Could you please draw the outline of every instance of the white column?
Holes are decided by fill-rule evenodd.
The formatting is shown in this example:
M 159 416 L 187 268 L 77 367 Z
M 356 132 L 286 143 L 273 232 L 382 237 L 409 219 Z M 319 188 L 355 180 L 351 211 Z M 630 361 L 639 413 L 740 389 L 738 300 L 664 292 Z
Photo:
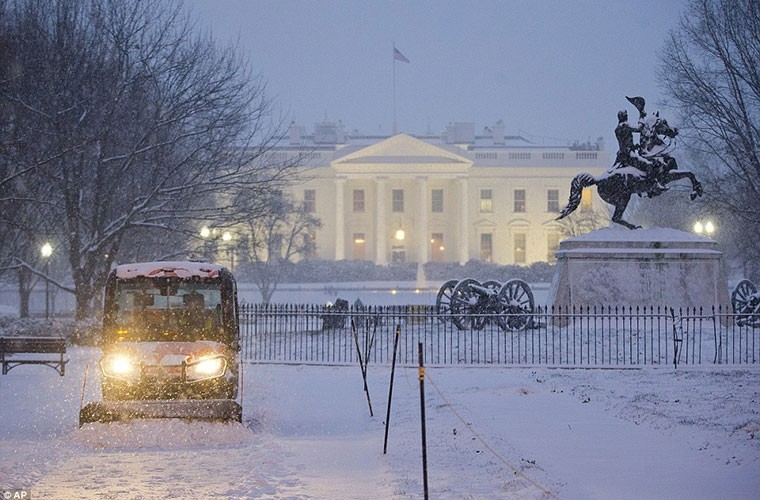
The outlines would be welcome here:
M 467 178 L 458 178 L 459 198 L 459 207 L 460 211 L 459 218 L 459 238 L 458 245 L 459 261 L 460 265 L 464 265 L 469 259 L 469 245 L 468 238 L 470 221 L 468 215 L 469 211 L 468 190 L 468 183 Z
M 376 186 L 376 210 L 375 208 L 376 220 L 375 245 L 376 245 L 375 259 L 375 263 L 379 265 L 387 265 L 387 246 L 389 235 L 388 235 L 386 219 L 386 178 L 378 177 L 375 182 Z
M 427 177 L 417 177 L 418 196 L 417 223 L 417 235 L 415 235 L 418 239 L 418 262 L 423 264 L 429 261 L 428 250 L 430 247 L 429 241 L 430 237 L 428 226 L 428 199 L 427 194 L 428 190 L 427 183 Z
M 336 209 L 335 218 L 335 260 L 341 260 L 345 259 L 345 224 L 344 201 L 344 191 L 346 180 L 345 178 L 337 178 L 335 182 L 336 190 L 336 198 L 335 205 Z

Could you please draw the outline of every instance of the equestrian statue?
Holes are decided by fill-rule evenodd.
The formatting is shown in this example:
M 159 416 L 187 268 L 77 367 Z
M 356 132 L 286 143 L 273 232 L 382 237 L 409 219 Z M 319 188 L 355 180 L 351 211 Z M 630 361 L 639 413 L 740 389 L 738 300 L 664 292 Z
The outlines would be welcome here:
M 572 181 L 568 204 L 561 212 L 557 220 L 566 217 L 578 207 L 583 189 L 595 185 L 599 195 L 604 201 L 614 206 L 612 221 L 631 229 L 641 228 L 623 219 L 623 214 L 633 194 L 651 198 L 659 195 L 668 190 L 667 184 L 687 177 L 691 182 L 692 190 L 690 197 L 692 201 L 703 194 L 702 186 L 691 171 L 679 169 L 675 159 L 669 153 L 678 131 L 675 127 L 671 128 L 665 119 L 659 117 L 659 112 L 648 118 L 643 97 L 625 97 L 639 112 L 639 120 L 635 126 L 628 123 L 628 113 L 624 110 L 618 112 L 618 123 L 615 133 L 619 146 L 615 161 L 611 168 L 599 177 L 586 173 L 577 174 Z M 639 133 L 639 143 L 634 142 L 634 133 Z

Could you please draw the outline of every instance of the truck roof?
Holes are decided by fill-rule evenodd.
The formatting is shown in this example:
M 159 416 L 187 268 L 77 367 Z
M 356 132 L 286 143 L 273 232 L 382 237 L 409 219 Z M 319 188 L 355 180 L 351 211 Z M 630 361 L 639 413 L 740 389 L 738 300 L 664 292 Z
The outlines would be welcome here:
M 125 264 L 120 265 L 115 268 L 116 277 L 120 279 L 126 279 L 142 277 L 152 278 L 153 277 L 166 277 L 189 278 L 195 277 L 202 278 L 216 278 L 224 267 L 222 265 L 199 262 L 183 261 L 156 261 L 152 262 L 148 262 Z

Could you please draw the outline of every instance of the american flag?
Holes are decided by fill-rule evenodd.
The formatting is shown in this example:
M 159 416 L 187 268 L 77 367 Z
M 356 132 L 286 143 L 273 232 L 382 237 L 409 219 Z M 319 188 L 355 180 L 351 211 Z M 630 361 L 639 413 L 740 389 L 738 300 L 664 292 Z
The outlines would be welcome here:
M 398 60 L 407 63 L 411 62 L 399 51 L 399 50 L 394 47 L 393 51 L 393 56 L 394 60 Z

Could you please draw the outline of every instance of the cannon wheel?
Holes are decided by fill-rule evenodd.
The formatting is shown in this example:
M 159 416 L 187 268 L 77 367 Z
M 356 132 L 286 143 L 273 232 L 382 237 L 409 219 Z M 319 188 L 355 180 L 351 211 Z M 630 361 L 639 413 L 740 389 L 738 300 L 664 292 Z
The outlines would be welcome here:
M 493 298 L 489 298 L 488 305 L 485 310 L 478 311 L 481 313 L 486 313 L 490 316 L 480 318 L 483 324 L 479 329 L 484 327 L 489 321 L 494 321 L 500 324 L 502 319 L 498 316 L 501 311 L 501 308 L 498 302 L 498 293 L 502 286 L 501 282 L 494 280 L 488 280 L 483 282 L 481 286 L 492 291 L 493 295 Z
M 451 309 L 451 301 L 453 292 L 459 280 L 453 279 L 445 282 L 439 290 L 436 299 L 436 310 L 439 321 L 444 322 L 448 321 L 450 319 Z
M 731 300 L 733 311 L 736 315 L 736 323 L 740 326 L 748 325 L 753 326 L 760 326 L 760 301 L 756 298 L 757 289 L 751 281 L 744 279 L 738 283 L 731 296 Z
M 502 308 L 501 312 L 502 316 L 499 322 L 499 326 L 504 329 L 514 331 L 523 330 L 531 326 L 534 307 L 534 298 L 531 290 L 529 286 L 525 281 L 518 279 L 513 279 L 506 282 L 500 289 L 498 299 Z
M 454 289 L 452 296 L 451 303 L 452 320 L 459 330 L 465 330 L 471 326 L 476 329 L 481 329 L 484 325 L 484 318 L 473 316 L 476 311 L 472 309 L 478 304 L 479 296 L 472 286 L 482 286 L 477 280 L 469 278 L 459 282 Z

